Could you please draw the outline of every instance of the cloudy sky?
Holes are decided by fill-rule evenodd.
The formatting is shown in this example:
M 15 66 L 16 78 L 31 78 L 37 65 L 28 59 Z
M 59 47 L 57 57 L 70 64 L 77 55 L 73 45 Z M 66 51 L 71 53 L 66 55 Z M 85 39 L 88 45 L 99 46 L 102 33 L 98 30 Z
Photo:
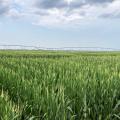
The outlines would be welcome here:
M 101 47 L 120 48 L 120 0 L 0 0 L 0 44 L 10 44 L 31 45 L 35 46 L 54 47 L 85 47 L 83 46 L 90 47 Z

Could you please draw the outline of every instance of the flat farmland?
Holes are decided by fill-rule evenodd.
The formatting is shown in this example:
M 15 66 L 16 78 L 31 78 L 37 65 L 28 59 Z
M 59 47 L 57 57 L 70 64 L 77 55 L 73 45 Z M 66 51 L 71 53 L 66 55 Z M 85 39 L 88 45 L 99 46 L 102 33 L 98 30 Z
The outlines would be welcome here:
M 119 120 L 120 118 L 120 52 L 79 52 L 57 51 L 0 51 L 0 120 Z

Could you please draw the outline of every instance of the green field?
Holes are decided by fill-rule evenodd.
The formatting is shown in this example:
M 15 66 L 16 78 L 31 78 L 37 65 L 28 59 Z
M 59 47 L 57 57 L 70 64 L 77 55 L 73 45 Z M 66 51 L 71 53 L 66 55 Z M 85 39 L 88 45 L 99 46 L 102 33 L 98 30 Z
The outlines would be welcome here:
M 120 118 L 120 52 L 67 52 L 63 51 L 59 52 L 47 51 L 0 51 L 0 120 L 119 120 Z

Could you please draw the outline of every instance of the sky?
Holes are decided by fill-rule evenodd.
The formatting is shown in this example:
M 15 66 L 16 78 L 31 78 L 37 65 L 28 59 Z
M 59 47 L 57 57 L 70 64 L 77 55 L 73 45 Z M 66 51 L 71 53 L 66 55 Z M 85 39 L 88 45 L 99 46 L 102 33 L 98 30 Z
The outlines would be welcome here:
M 0 0 L 0 45 L 23 45 L 45 47 L 55 47 L 53 48 L 60 47 L 98 47 L 113 48 L 120 49 L 120 0 Z

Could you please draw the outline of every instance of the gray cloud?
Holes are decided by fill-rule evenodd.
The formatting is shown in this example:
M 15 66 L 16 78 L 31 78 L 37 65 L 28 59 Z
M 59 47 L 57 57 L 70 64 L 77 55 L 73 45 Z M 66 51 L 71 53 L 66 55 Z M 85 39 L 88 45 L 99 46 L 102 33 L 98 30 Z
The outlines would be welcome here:
M 120 0 L 68 0 L 70 1 L 64 0 L 25 0 L 21 2 L 21 0 L 0 0 L 0 15 L 3 15 L 11 17 L 14 19 L 14 18 L 18 18 L 19 19 L 20 17 L 26 19 L 24 20 L 28 20 L 33 23 L 43 25 L 53 25 L 57 24 L 59 25 L 64 23 L 67 24 L 71 23 L 71 22 L 76 24 L 76 22 L 79 23 L 82 21 L 80 20 L 87 21 L 102 17 L 103 19 L 110 18 L 108 19 L 115 18 L 120 18 Z
M 7 2 L 2 0 L 0 0 L 0 15 L 2 15 L 6 14 L 9 10 L 9 6 Z
M 68 7 L 72 9 L 77 8 L 79 8 L 84 5 L 88 5 L 89 3 L 89 5 L 100 4 L 109 3 L 115 1 L 113 0 L 81 0 L 77 1 L 79 0 L 74 0 L 72 1 L 68 4 L 67 0 L 66 1 L 64 0 L 36 0 L 36 1 L 35 5 L 39 8 L 42 9 L 40 8 L 45 9 L 58 8 L 59 9 L 64 8 L 68 8 Z
M 6 13 L 9 9 L 7 7 L 1 6 L 0 7 L 0 15 L 2 15 Z
M 105 2 L 109 3 L 115 1 L 113 0 L 85 0 L 87 4 L 88 3 L 93 3 L 93 4 L 97 3 L 101 4 L 102 3 L 107 3 Z
M 51 0 L 53 1 L 49 0 L 37 0 L 35 4 L 37 7 L 42 8 L 48 9 L 53 8 L 63 8 L 67 6 L 67 2 L 66 2 L 63 0 Z
M 33 14 L 42 16 L 46 16 L 50 14 L 46 11 L 41 10 L 37 10 L 33 12 Z
M 100 16 L 99 17 L 107 19 L 116 19 L 120 18 L 120 12 L 116 14 L 114 13 L 109 13 L 103 14 Z

